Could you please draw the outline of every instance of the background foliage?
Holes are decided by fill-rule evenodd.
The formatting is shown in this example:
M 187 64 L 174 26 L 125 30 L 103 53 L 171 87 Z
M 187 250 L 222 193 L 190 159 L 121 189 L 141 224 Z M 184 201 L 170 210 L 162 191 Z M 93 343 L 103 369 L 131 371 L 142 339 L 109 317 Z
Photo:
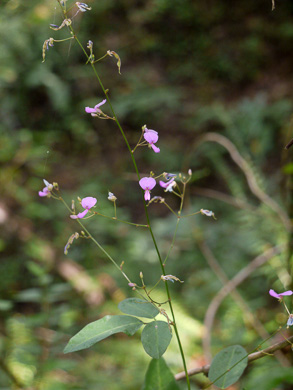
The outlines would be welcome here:
M 203 248 L 208 248 L 217 259 L 229 280 L 261 253 L 272 247 L 283 245 L 281 252 L 256 270 L 239 287 L 238 292 L 255 317 L 271 332 L 286 322 L 286 316 L 267 294 L 270 286 L 281 292 L 291 284 L 291 238 L 278 213 L 252 193 L 243 172 L 233 161 L 227 149 L 215 142 L 199 142 L 202 137 L 212 132 L 224 136 L 233 143 L 247 163 L 260 189 L 281 206 L 290 218 L 293 211 L 291 199 L 292 151 L 282 151 L 291 136 L 292 88 L 293 4 L 289 1 L 277 1 L 274 13 L 269 0 L 240 0 L 233 5 L 219 1 L 165 0 L 87 0 L 93 10 L 75 19 L 74 25 L 82 42 L 93 41 L 96 57 L 102 56 L 108 49 L 118 51 L 122 60 L 122 76 L 118 75 L 115 61 L 109 58 L 99 64 L 99 70 L 130 142 L 135 145 L 143 124 L 160 132 L 159 156 L 146 149 L 136 151 L 141 172 L 177 172 L 191 168 L 194 174 L 186 203 L 187 211 L 193 212 L 201 208 L 212 209 L 218 218 L 216 222 L 201 216 L 181 222 L 178 237 L 168 264 L 168 273 L 177 276 L 186 283 L 172 286 L 179 327 L 190 368 L 207 363 L 202 350 L 203 322 L 208 306 L 222 286 L 219 276 L 210 266 Z M 124 143 L 112 122 L 94 120 L 83 112 L 86 105 L 93 106 L 103 97 L 77 45 L 68 43 L 57 44 L 47 52 L 46 62 L 42 65 L 41 50 L 44 40 L 53 35 L 57 40 L 66 37 L 66 31 L 52 32 L 48 23 L 60 24 L 61 18 L 53 0 L 22 2 L 18 0 L 7 0 L 0 3 L 0 163 L 1 284 L 0 385 L 2 390 L 16 387 L 50 390 L 109 388 L 130 390 L 140 388 L 149 360 L 139 343 L 139 336 L 116 335 L 87 351 L 64 356 L 62 351 L 69 338 L 87 323 L 108 314 L 120 314 L 116 304 L 133 294 L 110 263 L 92 246 L 80 241 L 73 245 L 67 257 L 63 255 L 64 244 L 76 228 L 61 204 L 38 197 L 37 192 L 42 186 L 42 178 L 58 182 L 67 201 L 77 196 L 96 196 L 103 213 L 113 213 L 106 196 L 109 189 L 118 197 L 119 216 L 144 224 L 144 214 L 139 190 Z M 127 273 L 136 281 L 141 270 L 148 285 L 154 284 L 160 274 L 154 250 L 145 231 L 97 218 L 87 222 L 90 229 L 118 262 L 124 260 Z M 212 328 L 212 354 L 231 344 L 242 344 L 249 352 L 263 339 L 251 324 L 248 313 L 239 302 L 229 296 L 221 304 Z M 289 354 L 284 368 L 277 359 L 267 358 L 253 364 L 237 388 L 289 389 L 293 381 Z M 161 252 L 167 254 L 176 219 L 158 204 L 150 209 Z M 182 369 L 174 339 L 164 358 L 176 373 Z M 207 380 L 203 376 L 193 379 L 194 390 Z M 163 297 L 164 292 L 158 289 L 156 297 Z M 176 207 L 176 201 L 170 196 L 169 202 Z

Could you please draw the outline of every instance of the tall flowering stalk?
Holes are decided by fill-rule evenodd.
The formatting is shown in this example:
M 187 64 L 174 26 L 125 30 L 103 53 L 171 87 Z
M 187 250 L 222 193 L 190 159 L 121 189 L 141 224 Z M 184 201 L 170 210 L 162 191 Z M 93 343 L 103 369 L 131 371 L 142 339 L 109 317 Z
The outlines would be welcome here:
M 137 224 L 117 218 L 116 197 L 111 191 L 108 195 L 108 200 L 114 203 L 114 217 L 104 215 L 94 209 L 98 200 L 91 195 L 78 200 L 83 211 L 77 212 L 74 201 L 70 208 L 61 196 L 57 182 L 50 185 L 49 181 L 44 180 L 45 187 L 39 191 L 39 196 L 51 198 L 62 201 L 70 213 L 70 217 L 77 222 L 82 229 L 80 233 L 76 232 L 69 237 L 64 249 L 65 255 L 75 240 L 84 238 L 91 239 L 121 273 L 126 280 L 129 287 L 138 294 L 140 298 L 130 298 L 119 303 L 119 309 L 125 314 L 132 315 L 114 316 L 107 316 L 88 325 L 72 338 L 66 347 L 64 352 L 71 352 L 81 350 L 88 347 L 113 333 L 122 332 L 132 336 L 141 326 L 145 326 L 142 332 L 142 343 L 146 352 L 155 359 L 159 359 L 167 348 L 172 336 L 172 328 L 174 330 L 181 356 L 188 390 L 191 388 L 184 354 L 177 325 L 168 282 L 175 282 L 184 283 L 178 277 L 165 273 L 166 262 L 174 245 L 180 221 L 182 218 L 199 214 L 216 219 L 213 211 L 202 209 L 195 213 L 187 215 L 182 215 L 186 186 L 191 178 L 192 172 L 188 171 L 188 175 L 164 173 L 156 176 L 151 172 L 149 176 L 141 178 L 134 154 L 138 147 L 146 146 L 156 153 L 160 153 L 160 148 L 156 145 L 159 139 L 158 132 L 144 125 L 138 143 L 132 149 L 118 119 L 107 92 L 97 71 L 96 64 L 108 56 L 113 57 L 117 60 L 119 74 L 121 69 L 121 59 L 116 52 L 108 50 L 104 56 L 96 60 L 93 49 L 93 42 L 89 40 L 85 49 L 74 31 L 72 20 L 79 13 L 85 13 L 92 9 L 86 3 L 78 2 L 74 3 L 75 11 L 70 19 L 65 0 L 57 0 L 63 15 L 63 22 L 59 25 L 51 25 L 51 29 L 55 31 L 65 28 L 69 29 L 70 37 L 60 40 L 49 38 L 44 41 L 42 54 L 44 63 L 47 50 L 57 42 L 61 42 L 72 39 L 76 41 L 85 55 L 86 63 L 90 64 L 105 98 L 93 107 L 85 107 L 85 112 L 100 119 L 111 119 L 115 122 L 124 140 L 131 157 L 134 168 L 142 194 L 146 220 L 146 224 Z M 119 265 L 86 228 L 81 220 L 90 218 L 99 216 L 120 222 L 148 229 L 154 245 L 162 273 L 156 285 L 150 291 L 146 287 L 142 273 L 140 273 L 141 285 L 132 282 L 123 269 L 123 262 Z M 149 217 L 148 208 L 154 202 L 159 202 L 165 205 L 177 218 L 176 224 L 171 244 L 164 260 L 161 256 Z M 163 197 L 159 196 L 152 197 L 151 192 L 155 187 L 157 183 L 156 179 L 161 179 L 159 185 L 162 191 L 171 193 L 180 199 L 179 211 L 175 212 L 167 203 Z M 160 282 L 164 282 L 167 298 L 166 302 L 155 302 L 151 296 L 151 292 Z M 284 304 L 289 316 L 287 326 L 293 325 L 293 316 L 289 311 L 283 300 L 283 296 L 293 295 L 291 290 L 278 294 L 270 289 L 270 295 L 278 299 Z M 247 358 L 245 350 L 244 357 L 229 368 L 217 378 L 211 380 L 215 384 L 224 375 Z M 150 334 L 155 334 L 155 339 L 159 339 L 158 348 L 154 348 L 149 341 Z M 171 314 L 170 319 L 166 312 L 161 306 L 166 303 L 168 303 Z M 107 115 L 102 108 L 107 102 L 112 116 Z M 159 321 L 155 319 L 158 314 L 163 315 L 167 321 Z M 153 320 L 146 324 L 137 317 L 149 318 Z

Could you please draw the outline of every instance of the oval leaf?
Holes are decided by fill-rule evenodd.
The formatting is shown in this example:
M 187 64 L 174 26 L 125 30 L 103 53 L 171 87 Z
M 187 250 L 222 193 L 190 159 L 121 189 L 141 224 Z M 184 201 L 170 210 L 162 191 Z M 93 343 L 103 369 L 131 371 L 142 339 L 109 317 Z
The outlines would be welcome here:
M 172 334 L 167 323 L 162 321 L 153 321 L 145 326 L 142 332 L 141 336 L 141 340 L 146 353 L 155 359 L 159 359 L 163 355 L 167 348 L 172 338 Z
M 128 298 L 119 303 L 118 307 L 123 313 L 146 318 L 155 318 L 159 313 L 159 311 L 154 305 L 147 301 L 142 299 L 134 298 Z
M 145 378 L 145 382 L 142 390 L 180 390 L 175 380 L 174 376 L 167 365 L 163 358 L 158 359 L 152 359 L 149 365 Z
M 237 345 L 226 348 L 218 353 L 213 360 L 209 372 L 208 377 L 214 384 L 222 389 L 224 389 L 233 384 L 240 378 L 243 372 L 246 367 L 248 362 L 247 353 L 244 348 L 239 345 Z
M 121 332 L 125 333 L 130 336 L 134 334 L 144 323 L 138 319 L 134 317 L 119 315 L 112 316 L 108 315 L 99 320 L 93 322 L 87 325 L 79 332 L 71 338 L 64 350 L 64 353 L 72 352 L 88 348 L 94 344 L 114 334 Z

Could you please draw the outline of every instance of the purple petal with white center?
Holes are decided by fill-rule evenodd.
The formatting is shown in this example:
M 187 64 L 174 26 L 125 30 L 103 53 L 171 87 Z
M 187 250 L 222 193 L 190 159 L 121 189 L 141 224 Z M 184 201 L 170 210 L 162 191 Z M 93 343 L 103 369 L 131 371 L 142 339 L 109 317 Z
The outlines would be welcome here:
M 139 181 L 139 185 L 140 185 L 142 189 L 147 190 L 151 190 L 155 187 L 156 183 L 156 180 L 154 178 L 150 177 L 144 177 Z
M 94 207 L 97 202 L 97 199 L 93 197 L 85 197 L 87 198 L 83 198 L 81 202 L 82 207 L 89 210 L 90 208 Z

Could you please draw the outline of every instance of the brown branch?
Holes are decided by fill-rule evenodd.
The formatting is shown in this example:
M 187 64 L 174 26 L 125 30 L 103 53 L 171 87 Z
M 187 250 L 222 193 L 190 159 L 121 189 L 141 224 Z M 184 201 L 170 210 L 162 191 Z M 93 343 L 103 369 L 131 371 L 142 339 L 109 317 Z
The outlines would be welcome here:
M 213 189 L 195 187 L 194 190 L 195 194 L 200 196 L 207 197 L 214 199 L 217 199 L 229 204 L 234 207 L 242 209 L 248 210 L 254 213 L 259 213 L 258 208 L 239 198 L 234 197 L 232 196 Z
M 284 246 L 277 246 L 272 248 L 271 248 L 262 254 L 258 256 L 253 260 L 244 268 L 239 272 L 227 283 L 223 287 L 217 294 L 213 299 L 210 304 L 206 313 L 204 321 L 205 329 L 205 333 L 203 339 L 203 347 L 205 351 L 210 351 L 211 336 L 211 332 L 214 320 L 216 313 L 222 302 L 224 298 L 228 295 L 240 284 L 256 269 L 260 267 L 274 256 L 280 253 Z M 211 360 L 211 355 L 212 354 L 208 353 L 208 359 Z M 285 364 L 287 362 L 282 362 Z
M 249 354 L 248 357 L 248 363 L 250 363 L 263 357 L 268 356 L 268 354 L 272 354 L 274 352 L 279 351 L 286 347 L 293 342 L 293 336 L 292 336 L 288 338 L 288 339 L 278 343 L 274 344 L 271 346 L 263 350 Z M 207 375 L 209 371 L 210 367 L 210 365 L 206 365 L 201 367 L 188 370 L 188 375 L 191 376 L 203 373 Z M 185 372 L 181 372 L 175 375 L 175 379 L 178 381 L 185 378 Z
M 238 166 L 242 171 L 246 177 L 247 183 L 252 193 L 261 201 L 273 210 L 279 216 L 288 232 L 291 232 L 292 226 L 290 219 L 284 210 L 280 207 L 278 203 L 263 191 L 259 186 L 252 170 L 246 160 L 242 157 L 237 149 L 233 143 L 227 138 L 221 135 L 216 133 L 210 132 L 201 137 L 197 143 L 210 142 L 214 142 L 219 144 L 223 146 L 229 153 L 232 159 Z
M 247 320 L 254 328 L 259 335 L 264 339 L 268 337 L 269 335 L 262 323 L 259 321 L 245 301 L 237 290 L 236 288 L 235 290 L 230 292 L 231 296 L 238 305 L 242 310 L 244 316 Z M 208 246 L 205 242 L 198 241 L 199 248 L 206 259 L 210 267 L 224 286 L 229 283 L 229 279 L 212 252 Z

